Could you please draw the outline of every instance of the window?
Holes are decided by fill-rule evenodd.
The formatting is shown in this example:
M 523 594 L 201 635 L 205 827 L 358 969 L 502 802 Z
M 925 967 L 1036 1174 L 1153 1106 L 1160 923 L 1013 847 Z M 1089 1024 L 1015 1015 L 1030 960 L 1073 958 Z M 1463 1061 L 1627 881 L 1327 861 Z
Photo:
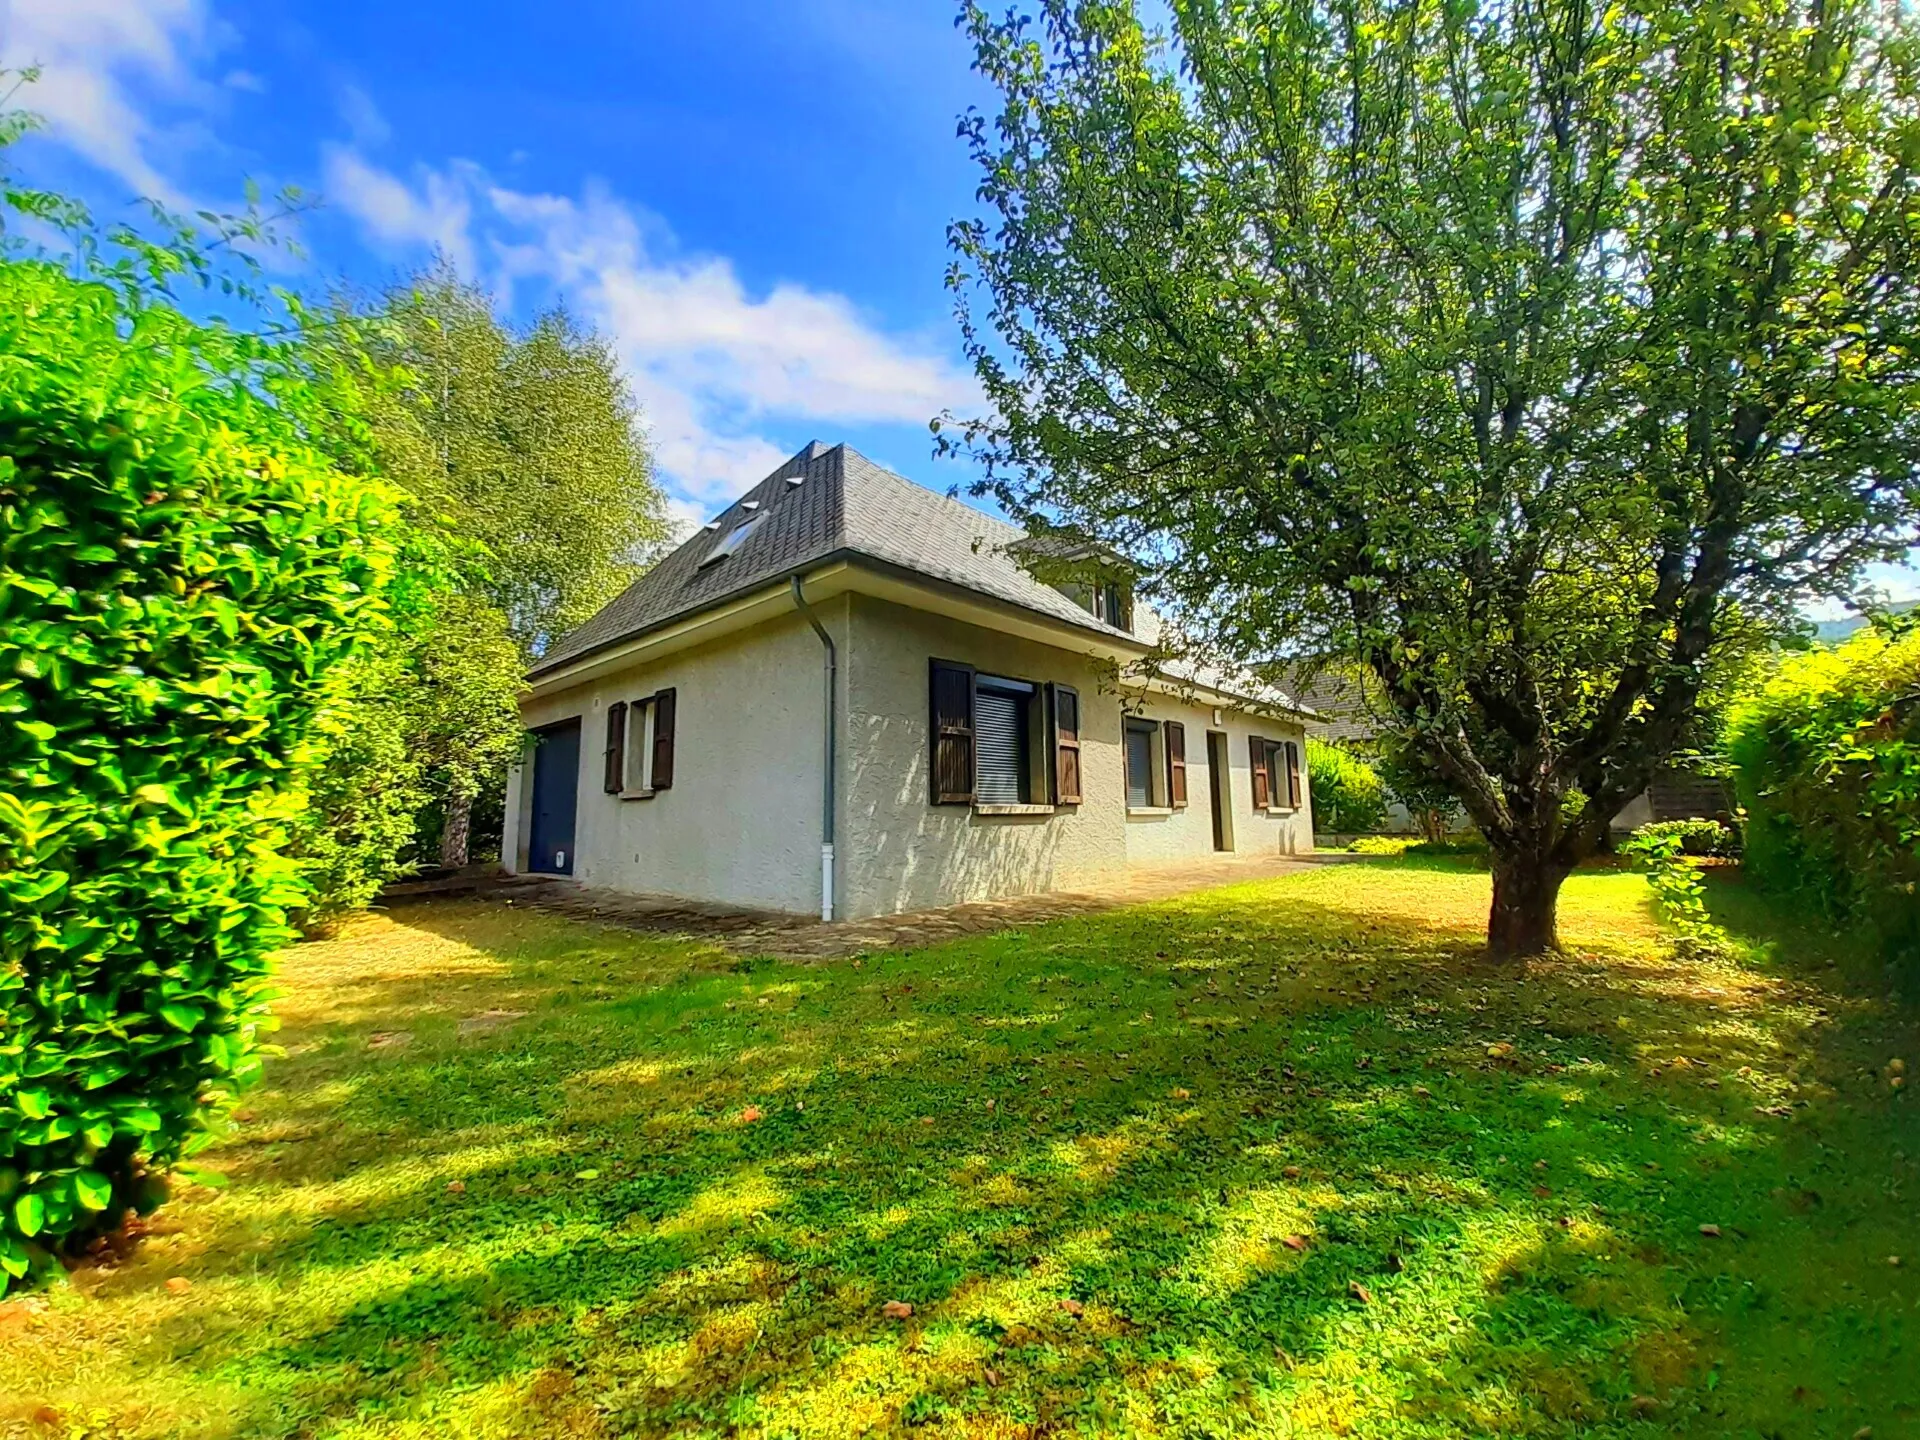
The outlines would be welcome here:
M 1031 722 L 1034 686 L 1021 682 L 980 675 L 975 682 L 974 725 L 977 771 L 975 795 L 977 804 L 992 805 L 1028 804 L 1032 802 Z
M 763 514 L 757 512 L 748 514 L 717 542 L 709 552 L 700 560 L 698 568 L 703 568 L 729 557 L 746 541 L 763 519 Z
M 608 706 L 604 790 L 626 798 L 645 798 L 673 785 L 677 692 L 672 687 L 648 696 Z
M 1117 581 L 1102 581 L 1095 586 L 1093 611 L 1096 617 L 1118 628 L 1125 630 L 1131 630 L 1131 598 L 1127 586 Z
M 1298 808 L 1300 803 L 1300 764 L 1297 743 L 1290 741 L 1277 741 L 1253 735 L 1250 739 L 1254 809 L 1259 810 L 1274 808 Z
M 989 807 L 1081 804 L 1079 693 L 1070 687 L 980 674 L 964 663 L 932 659 L 929 680 L 929 789 L 932 804 Z
M 1153 722 L 1137 719 L 1128 719 L 1125 726 L 1127 802 L 1130 809 L 1148 808 L 1155 804 L 1155 787 L 1154 744 L 1157 727 Z

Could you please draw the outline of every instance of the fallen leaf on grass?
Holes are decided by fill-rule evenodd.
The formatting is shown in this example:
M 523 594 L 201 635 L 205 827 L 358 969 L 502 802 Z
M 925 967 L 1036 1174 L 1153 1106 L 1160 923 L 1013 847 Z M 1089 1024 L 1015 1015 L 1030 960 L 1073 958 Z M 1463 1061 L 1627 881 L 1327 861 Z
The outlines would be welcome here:
M 455 1194 L 465 1193 L 466 1187 L 464 1182 L 459 1180 L 454 1180 L 447 1182 L 445 1188 L 448 1193 Z
M 997 1387 L 1000 1383 L 1001 1377 L 999 1371 L 989 1366 L 984 1372 L 983 1377 L 988 1387 Z
M 1703 1223 L 1698 1228 L 1701 1235 L 1708 1238 L 1719 1238 L 1722 1232 L 1717 1224 Z
M 1357 1281 L 1352 1281 L 1349 1285 L 1349 1293 L 1352 1298 L 1363 1304 L 1370 1304 L 1374 1298 L 1366 1286 Z
M 585 1169 L 575 1173 L 575 1180 L 589 1181 L 598 1179 L 600 1175 L 599 1169 Z
M 911 1303 L 898 1300 L 890 1300 L 883 1305 L 883 1315 L 891 1319 L 905 1319 L 911 1317 L 915 1310 Z
M 186 1293 L 192 1289 L 192 1281 L 185 1277 L 175 1276 L 169 1278 L 164 1282 L 164 1286 L 167 1291 L 176 1295 Z
M 1493 1058 L 1506 1058 L 1512 1056 L 1515 1048 L 1510 1042 L 1499 1042 L 1486 1047 L 1486 1054 Z
M 1190 1091 L 1184 1088 L 1175 1088 L 1172 1092 L 1172 1098 L 1183 1101 L 1191 1098 Z
M 1282 1170 L 1283 1177 L 1289 1180 L 1299 1179 L 1302 1173 L 1301 1167 L 1294 1165 L 1288 1165 Z
M 1308 1242 L 1305 1237 L 1297 1234 L 1292 1234 L 1284 1237 L 1282 1241 L 1283 1245 L 1296 1252 L 1304 1252 L 1308 1247 Z
M 1537 1185 L 1533 1187 L 1533 1194 L 1539 1198 L 1548 1198 L 1552 1196 L 1553 1192 L 1550 1187 L 1543 1185 Z
M 42 1405 L 33 1414 L 34 1424 L 50 1427 L 58 1425 L 60 1421 L 60 1414 L 52 1405 Z
M 741 1122 L 746 1123 L 754 1123 L 763 1118 L 763 1113 L 757 1105 L 748 1105 L 741 1113 Z
M 1084 1304 L 1074 1299 L 1068 1298 L 1058 1301 L 1058 1308 L 1073 1317 L 1081 1317 L 1084 1312 Z

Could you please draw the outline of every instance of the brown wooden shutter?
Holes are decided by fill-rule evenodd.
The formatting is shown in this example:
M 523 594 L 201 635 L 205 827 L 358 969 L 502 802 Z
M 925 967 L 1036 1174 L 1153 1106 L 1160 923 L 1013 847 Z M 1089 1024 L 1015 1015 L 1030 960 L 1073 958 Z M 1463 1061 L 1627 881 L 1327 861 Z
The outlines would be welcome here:
M 1250 736 L 1249 742 L 1251 759 L 1253 808 L 1257 811 L 1266 810 L 1270 802 L 1270 784 L 1267 743 L 1261 736 Z
M 1288 804 L 1297 809 L 1301 802 L 1300 763 L 1299 749 L 1295 742 L 1288 741 L 1285 746 L 1287 762 Z
M 1183 807 L 1188 803 L 1184 723 L 1170 720 L 1163 723 L 1168 772 L 1168 790 L 1171 807 Z
M 654 727 L 650 789 L 657 790 L 669 789 L 673 784 L 676 713 L 676 689 L 669 688 L 658 692 L 654 698 Z
M 1054 777 L 1054 804 L 1079 804 L 1082 800 L 1080 723 L 1080 705 L 1077 690 L 1064 685 L 1055 684 L 1051 687 L 1055 754 Z
M 973 667 L 935 659 L 930 662 L 930 783 L 933 804 L 973 804 L 975 784 L 973 698 L 975 673 Z
M 624 788 L 624 758 L 626 743 L 627 702 L 622 701 L 609 704 L 606 720 L 606 746 L 604 754 L 604 791 L 609 794 L 620 794 Z

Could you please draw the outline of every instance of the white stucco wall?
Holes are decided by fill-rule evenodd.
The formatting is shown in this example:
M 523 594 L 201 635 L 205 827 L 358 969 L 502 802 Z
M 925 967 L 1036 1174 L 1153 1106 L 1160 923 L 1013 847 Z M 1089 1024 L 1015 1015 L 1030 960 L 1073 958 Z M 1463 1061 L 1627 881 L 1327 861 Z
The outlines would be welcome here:
M 1185 726 L 1188 804 L 1169 813 L 1128 812 L 1126 858 L 1133 865 L 1163 865 L 1213 855 L 1212 813 L 1209 787 L 1215 782 L 1209 761 L 1208 732 L 1226 734 L 1227 794 L 1231 802 L 1231 849 L 1236 853 L 1309 853 L 1313 849 L 1303 731 L 1297 723 L 1252 716 L 1225 707 L 1197 706 L 1165 695 L 1127 695 L 1128 713 L 1157 723 L 1175 719 Z M 1292 740 L 1301 752 L 1301 805 L 1296 809 L 1281 804 L 1254 811 L 1250 737 L 1256 734 L 1273 741 Z M 1283 771 L 1272 793 L 1284 797 L 1286 789 Z
M 583 884 L 634 893 L 712 900 L 749 907 L 813 914 L 819 913 L 822 728 L 822 646 L 798 615 L 728 639 L 523 704 L 522 721 L 529 730 L 579 715 L 582 732 L 573 878 Z M 669 686 L 676 690 L 675 784 L 647 799 L 623 798 L 603 791 L 607 705 L 642 698 Z M 515 870 L 525 866 L 532 766 L 522 764 L 510 778 L 503 852 Z M 846 603 L 838 600 L 820 608 L 823 619 L 845 649 Z
M 1227 732 L 1234 849 L 1239 853 L 1312 850 L 1305 796 L 1300 810 L 1253 813 L 1248 735 L 1305 742 L 1298 726 L 1223 710 L 1221 726 L 1212 725 L 1213 711 L 1163 696 L 1134 697 L 1134 710 L 1151 719 L 1180 719 L 1187 725 L 1188 806 L 1167 815 L 1128 815 L 1120 697 L 1110 671 L 1090 657 L 864 597 L 854 597 L 846 670 L 849 711 L 843 900 L 849 915 L 862 916 L 1067 887 L 1140 865 L 1166 864 L 1213 856 L 1206 734 L 1210 728 Z M 1042 816 L 1001 816 L 929 802 L 928 667 L 931 658 L 959 661 L 1014 679 L 1068 684 L 1079 690 L 1082 714 L 1082 803 Z

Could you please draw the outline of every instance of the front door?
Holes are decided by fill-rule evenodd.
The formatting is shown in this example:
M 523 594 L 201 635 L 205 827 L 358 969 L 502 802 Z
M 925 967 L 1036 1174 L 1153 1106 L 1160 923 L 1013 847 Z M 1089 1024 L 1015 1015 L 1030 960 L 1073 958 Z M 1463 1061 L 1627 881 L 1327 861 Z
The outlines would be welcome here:
M 1230 771 L 1227 734 L 1221 732 L 1207 732 L 1209 791 L 1211 806 L 1213 845 L 1215 851 L 1232 851 Z
M 574 840 L 580 759 L 581 721 L 577 718 L 534 732 L 532 811 L 529 838 L 529 869 L 535 872 L 570 875 L 574 868 Z

